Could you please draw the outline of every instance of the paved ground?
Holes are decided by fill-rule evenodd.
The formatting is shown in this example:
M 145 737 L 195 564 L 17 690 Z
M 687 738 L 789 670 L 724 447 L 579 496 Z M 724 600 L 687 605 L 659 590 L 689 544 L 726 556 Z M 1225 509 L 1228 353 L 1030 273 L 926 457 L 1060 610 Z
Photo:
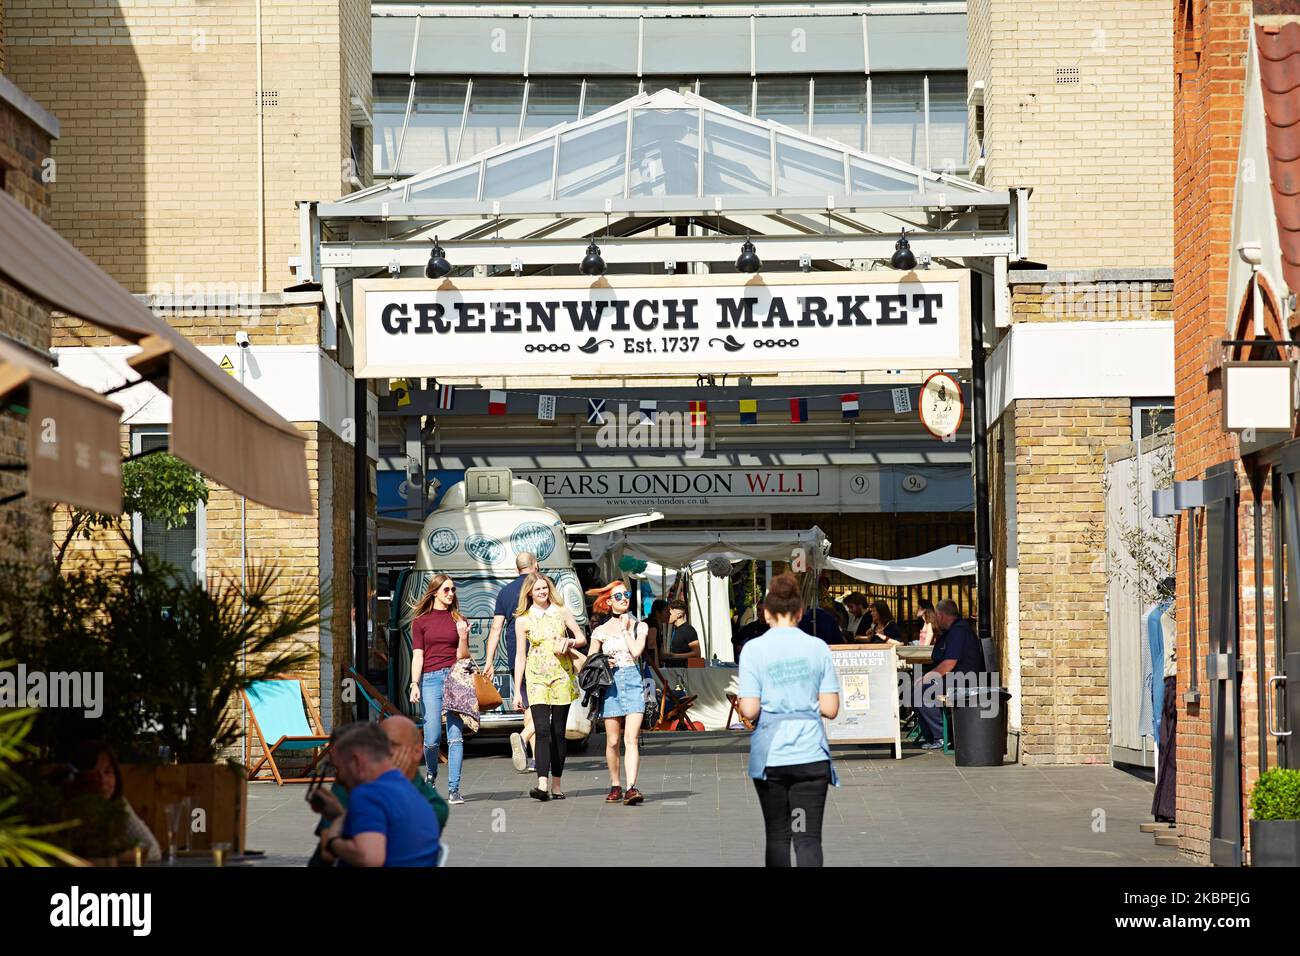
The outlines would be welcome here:
M 902 760 L 893 760 L 885 748 L 835 750 L 841 784 L 829 796 L 824 834 L 826 865 L 886 865 L 1139 866 L 1184 864 L 1176 848 L 1157 847 L 1137 826 L 1148 819 L 1153 785 L 1110 767 L 1048 767 L 956 768 L 952 757 L 906 748 Z M 531 776 L 514 773 L 505 748 L 470 749 L 461 786 L 467 802 L 453 809 L 446 833 L 450 866 L 575 865 L 598 861 L 646 865 L 762 865 L 762 819 L 752 785 L 745 773 L 748 737 L 721 734 L 651 735 L 645 741 L 640 787 L 648 797 L 641 807 L 608 806 L 602 801 L 609 785 L 603 758 L 603 736 L 593 737 L 591 753 L 571 755 L 563 782 L 570 799 L 542 804 L 527 797 Z M 268 864 L 301 865 L 311 853 L 314 818 L 303 800 L 303 786 L 250 785 L 249 847 L 266 851 Z M 445 765 L 437 785 L 445 794 Z

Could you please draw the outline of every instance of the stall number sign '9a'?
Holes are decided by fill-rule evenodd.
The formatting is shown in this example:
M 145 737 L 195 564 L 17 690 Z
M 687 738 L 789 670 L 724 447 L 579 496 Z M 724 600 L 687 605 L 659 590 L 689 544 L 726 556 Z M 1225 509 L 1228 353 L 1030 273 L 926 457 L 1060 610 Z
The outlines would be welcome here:
M 694 375 L 699 372 L 811 371 L 838 374 L 851 371 L 964 367 L 969 358 L 968 273 L 963 270 L 933 270 L 923 274 L 894 272 L 735 276 L 612 277 L 595 280 L 573 277 L 432 280 L 355 280 L 355 313 L 364 320 L 357 351 L 358 374 L 363 377 L 409 377 L 580 374 Z

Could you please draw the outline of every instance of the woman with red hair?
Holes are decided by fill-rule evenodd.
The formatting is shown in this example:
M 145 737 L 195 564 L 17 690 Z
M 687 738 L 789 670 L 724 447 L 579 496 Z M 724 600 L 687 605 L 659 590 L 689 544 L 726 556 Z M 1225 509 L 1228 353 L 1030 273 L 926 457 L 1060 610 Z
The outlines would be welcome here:
M 630 613 L 631 595 L 629 587 L 620 579 L 587 594 L 594 597 L 593 612 L 611 616 L 591 633 L 592 653 L 604 652 L 609 661 L 614 681 L 603 691 L 601 712 L 606 732 L 606 759 L 612 786 L 606 798 L 607 803 L 639 804 L 645 798 L 635 786 L 639 767 L 639 735 L 645 710 L 645 691 L 638 661 L 645 649 L 649 625 L 639 621 Z M 627 789 L 623 790 L 620 779 L 620 739 L 625 749 Z

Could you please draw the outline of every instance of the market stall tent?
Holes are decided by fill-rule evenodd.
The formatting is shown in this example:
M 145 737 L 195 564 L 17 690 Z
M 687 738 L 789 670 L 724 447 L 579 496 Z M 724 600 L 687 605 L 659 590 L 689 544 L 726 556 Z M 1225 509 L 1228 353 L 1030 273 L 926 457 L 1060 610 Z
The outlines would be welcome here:
M 874 584 L 902 586 L 928 583 L 949 578 L 976 574 L 975 546 L 952 545 L 914 557 L 892 560 L 882 560 L 862 558 L 850 560 L 832 557 L 825 559 L 828 566 L 858 580 Z

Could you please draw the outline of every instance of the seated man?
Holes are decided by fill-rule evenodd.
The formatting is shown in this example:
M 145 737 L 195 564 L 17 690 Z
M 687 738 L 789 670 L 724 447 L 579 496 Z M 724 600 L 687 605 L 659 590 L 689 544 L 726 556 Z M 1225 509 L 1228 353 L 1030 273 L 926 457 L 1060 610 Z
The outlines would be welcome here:
M 913 706 L 920 719 L 928 741 L 921 748 L 929 750 L 942 749 L 943 723 L 942 704 L 924 702 L 923 694 L 935 695 L 943 692 L 953 683 L 949 675 L 977 674 L 984 671 L 985 665 L 982 647 L 977 637 L 960 614 L 958 607 L 952 600 L 944 599 L 936 604 L 934 612 L 935 627 L 942 633 L 934 647 L 932 668 L 916 682 Z
M 702 658 L 698 633 L 687 621 L 688 609 L 686 601 L 676 600 L 669 604 L 669 622 L 671 635 L 668 650 L 669 660 L 665 662 L 671 665 L 675 662 L 670 658 Z
M 449 815 L 449 807 L 446 801 L 428 781 L 424 772 L 423 735 L 419 727 L 407 717 L 395 714 L 379 724 L 393 748 L 393 763 L 413 784 L 434 810 L 437 817 L 441 833 L 445 833 L 445 828 Z M 335 861 L 326 855 L 324 848 L 331 822 L 342 814 L 348 806 L 348 792 L 336 779 L 328 794 L 322 792 L 313 803 L 313 808 L 320 807 L 321 819 L 315 830 L 319 843 L 307 866 L 331 866 Z
M 438 860 L 440 828 L 434 809 L 393 762 L 393 749 L 387 734 L 378 725 L 359 721 L 342 729 L 330 750 L 338 781 L 348 790 L 348 806 L 331 823 L 324 842 L 323 857 L 327 862 L 332 858 L 347 866 L 398 867 L 435 866 Z M 322 793 L 312 803 L 322 813 L 335 810 Z

